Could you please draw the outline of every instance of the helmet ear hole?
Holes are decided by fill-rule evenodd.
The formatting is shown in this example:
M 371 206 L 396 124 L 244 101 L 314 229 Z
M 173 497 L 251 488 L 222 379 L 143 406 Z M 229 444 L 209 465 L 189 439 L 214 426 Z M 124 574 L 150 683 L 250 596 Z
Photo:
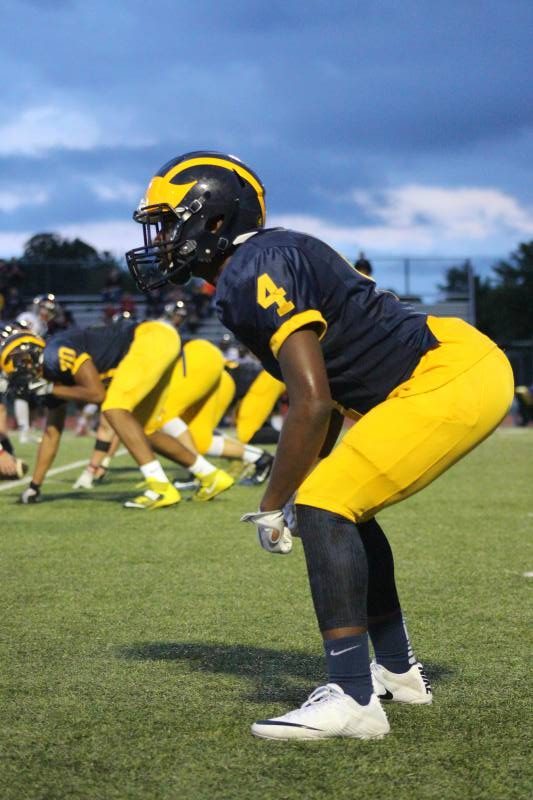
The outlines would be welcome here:
M 212 233 L 216 233 L 222 226 L 224 222 L 225 216 L 220 214 L 210 218 L 207 223 L 206 228 Z

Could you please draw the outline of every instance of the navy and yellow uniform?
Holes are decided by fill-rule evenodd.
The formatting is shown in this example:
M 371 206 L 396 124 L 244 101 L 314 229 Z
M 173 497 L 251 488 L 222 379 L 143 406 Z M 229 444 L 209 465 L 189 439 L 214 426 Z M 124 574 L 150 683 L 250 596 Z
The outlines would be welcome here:
M 244 443 L 248 443 L 262 426 L 273 411 L 278 400 L 285 391 L 285 385 L 263 369 L 255 377 L 242 397 L 237 409 L 235 424 L 238 439 Z
M 152 418 L 144 426 L 147 434 L 153 433 L 156 429 L 178 416 L 187 424 L 197 449 L 201 453 L 206 453 L 211 443 L 214 431 L 233 399 L 235 392 L 235 384 L 232 378 L 224 369 L 225 360 L 221 351 L 209 341 L 196 339 L 183 344 L 183 355 L 174 366 L 165 404 L 159 419 Z
M 102 380 L 110 378 L 118 365 L 128 351 L 133 340 L 137 323 L 126 321 L 112 326 L 96 326 L 85 329 L 68 329 L 52 336 L 46 343 L 43 362 L 44 376 L 47 380 L 65 385 L 74 385 L 76 373 L 84 362 L 91 358 Z
M 150 320 L 137 324 L 131 344 L 127 352 L 121 360 L 116 369 L 102 405 L 102 411 L 120 409 L 135 412 L 136 418 L 147 428 L 154 430 L 159 427 L 168 393 L 173 370 L 181 351 L 181 339 L 175 327 L 164 320 Z
M 90 359 L 107 387 L 106 396 L 101 409 L 123 409 L 134 413 L 152 430 L 156 430 L 163 411 L 174 366 L 181 350 L 181 340 L 175 328 L 165 321 L 156 320 L 137 323 L 130 320 L 124 320 L 111 325 L 69 330 L 53 335 L 44 348 L 44 376 L 47 380 L 65 385 L 75 385 L 75 374 L 85 362 Z M 50 397 L 49 406 L 63 402 Z
M 461 320 L 427 317 L 403 306 L 393 294 L 378 290 L 373 280 L 361 274 L 326 244 L 306 234 L 280 229 L 267 229 L 243 238 L 217 283 L 217 309 L 222 322 L 255 354 L 272 377 L 282 380 L 277 354 L 289 334 L 305 326 L 313 326 L 319 335 L 332 398 L 340 410 L 358 421 L 328 458 L 324 459 L 302 483 L 296 502 L 329 510 L 356 521 L 367 519 L 384 507 L 420 490 L 489 434 L 505 415 L 512 399 L 513 378 L 508 360 L 492 341 Z

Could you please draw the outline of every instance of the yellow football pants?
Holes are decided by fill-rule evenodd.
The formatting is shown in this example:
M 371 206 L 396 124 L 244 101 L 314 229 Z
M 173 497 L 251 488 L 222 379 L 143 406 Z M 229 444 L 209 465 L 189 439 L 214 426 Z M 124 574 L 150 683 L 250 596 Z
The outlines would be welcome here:
M 212 440 L 214 431 L 234 398 L 236 388 L 234 380 L 224 369 L 218 383 L 202 402 L 191 407 L 184 413 L 183 418 L 188 425 L 189 429 L 199 453 L 203 454 L 207 452 Z
M 235 383 L 224 369 L 225 360 L 221 351 L 209 341 L 197 339 L 187 342 L 183 348 L 183 358 L 178 361 L 173 371 L 163 413 L 158 422 L 157 427 L 153 427 L 154 419 L 144 428 L 149 434 L 175 417 L 180 417 L 188 426 L 198 451 L 203 454 L 209 449 L 215 428 L 231 402 L 235 393 Z
M 255 378 L 239 405 L 236 417 L 236 431 L 238 439 L 247 444 L 261 427 L 272 412 L 276 402 L 285 390 L 285 385 L 263 369 Z
M 396 387 L 384 401 L 368 412 L 350 429 L 330 455 L 319 463 L 303 482 L 297 493 L 296 502 L 331 511 L 356 522 L 371 518 L 380 510 L 413 494 L 425 487 L 489 435 L 505 417 L 513 399 L 514 387 L 513 373 L 506 357 L 489 339 L 460 319 L 428 317 L 428 325 L 441 344 L 425 354 L 408 380 Z
M 181 350 L 181 340 L 176 330 L 168 324 L 160 321 L 148 321 L 140 324 L 136 329 L 133 341 L 126 355 L 116 369 L 102 405 L 102 411 L 110 409 L 122 409 L 134 412 L 135 416 L 145 427 L 159 428 L 158 422 L 163 412 L 175 364 Z

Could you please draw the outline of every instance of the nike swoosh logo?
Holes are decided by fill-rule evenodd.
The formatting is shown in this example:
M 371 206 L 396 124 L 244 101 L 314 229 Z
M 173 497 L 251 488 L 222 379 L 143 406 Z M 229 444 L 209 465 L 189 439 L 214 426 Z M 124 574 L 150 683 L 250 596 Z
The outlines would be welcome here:
M 362 645 L 354 645 L 356 646 L 349 647 L 338 651 L 332 650 L 330 651 L 330 655 L 333 656 L 338 656 L 345 653 L 358 648 Z

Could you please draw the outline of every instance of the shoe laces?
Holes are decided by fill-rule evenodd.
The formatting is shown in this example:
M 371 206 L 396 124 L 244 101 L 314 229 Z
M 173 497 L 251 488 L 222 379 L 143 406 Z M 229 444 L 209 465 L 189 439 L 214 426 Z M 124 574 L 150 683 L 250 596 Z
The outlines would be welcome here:
M 301 707 L 302 710 L 309 709 L 318 703 L 323 702 L 330 699 L 334 696 L 340 695 L 341 691 L 335 684 L 327 684 L 318 687 L 310 694 L 308 698 Z
M 424 668 L 422 664 L 418 663 L 417 665 L 420 676 L 421 677 L 425 687 L 427 693 L 432 693 L 432 690 L 430 682 L 425 672 Z

